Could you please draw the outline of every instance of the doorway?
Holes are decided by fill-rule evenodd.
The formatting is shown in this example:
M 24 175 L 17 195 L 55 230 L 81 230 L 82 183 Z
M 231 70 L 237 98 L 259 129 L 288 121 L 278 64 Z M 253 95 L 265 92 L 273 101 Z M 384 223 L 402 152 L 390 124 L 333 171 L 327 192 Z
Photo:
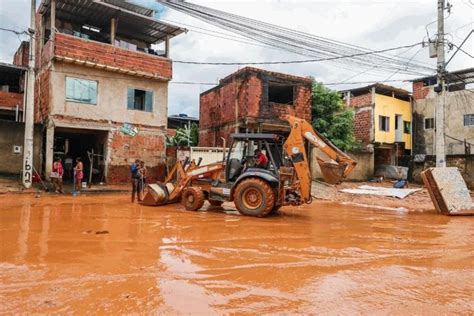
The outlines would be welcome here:
M 96 183 L 105 182 L 106 172 L 106 148 L 108 132 L 99 130 L 91 130 L 67 128 L 63 128 L 57 127 L 55 131 L 53 156 L 61 158 L 65 171 L 63 181 L 67 183 L 73 183 L 73 168 L 76 158 L 81 158 L 84 166 L 84 181 L 89 184 Z

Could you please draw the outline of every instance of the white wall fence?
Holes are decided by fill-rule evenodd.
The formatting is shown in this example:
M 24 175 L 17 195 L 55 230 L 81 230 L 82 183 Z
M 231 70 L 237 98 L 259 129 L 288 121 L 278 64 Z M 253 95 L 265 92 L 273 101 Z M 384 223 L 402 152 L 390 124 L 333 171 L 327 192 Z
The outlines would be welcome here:
M 202 158 L 201 165 L 205 165 L 215 163 L 223 160 L 224 154 L 224 149 L 221 147 L 192 147 L 184 149 L 177 149 L 177 156 L 178 160 L 183 161 L 188 157 L 192 160 L 194 159 L 196 163 Z M 227 148 L 226 151 L 227 153 Z

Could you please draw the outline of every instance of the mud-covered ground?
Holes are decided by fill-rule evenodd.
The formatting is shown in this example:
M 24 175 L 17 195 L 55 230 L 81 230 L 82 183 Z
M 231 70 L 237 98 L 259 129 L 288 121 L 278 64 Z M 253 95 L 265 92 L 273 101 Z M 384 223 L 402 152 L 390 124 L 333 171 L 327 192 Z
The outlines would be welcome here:
M 133 312 L 171 314 L 263 314 L 267 313 L 342 314 L 367 313 L 423 314 L 474 313 L 474 217 L 448 217 L 428 211 L 399 211 L 339 204 L 317 200 L 311 206 L 283 208 L 278 215 L 262 219 L 239 216 L 227 205 L 227 212 L 215 210 L 187 212 L 177 205 L 154 208 L 130 204 L 128 195 L 61 196 L 44 194 L 37 199 L 34 194 L 0 194 L 0 229 L 1 235 L 0 270 L 0 313 L 128 313 Z

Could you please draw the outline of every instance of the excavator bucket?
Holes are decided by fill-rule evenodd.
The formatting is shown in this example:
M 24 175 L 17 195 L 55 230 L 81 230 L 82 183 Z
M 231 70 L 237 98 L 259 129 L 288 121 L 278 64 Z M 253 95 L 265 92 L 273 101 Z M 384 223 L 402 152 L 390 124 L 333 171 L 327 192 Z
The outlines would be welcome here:
M 343 178 L 344 171 L 346 167 L 345 166 L 330 162 L 327 162 L 317 157 L 318 163 L 320 167 L 321 171 L 324 181 L 330 184 L 338 184 L 342 182 Z
M 173 183 L 162 184 L 164 183 L 157 183 L 155 184 L 149 184 L 147 187 L 147 192 L 145 196 L 142 201 L 142 205 L 153 206 L 157 206 L 167 204 L 174 202 L 169 200 L 169 195 L 174 189 Z

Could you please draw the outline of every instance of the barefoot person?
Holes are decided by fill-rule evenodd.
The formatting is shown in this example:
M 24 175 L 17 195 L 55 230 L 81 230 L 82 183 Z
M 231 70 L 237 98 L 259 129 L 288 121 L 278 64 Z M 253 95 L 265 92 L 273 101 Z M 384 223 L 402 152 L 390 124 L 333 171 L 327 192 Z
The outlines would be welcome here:
M 56 158 L 53 164 L 51 177 L 53 185 L 53 188 L 56 193 L 63 193 L 62 183 L 63 181 L 64 170 L 62 165 L 61 158 L 57 157 Z
M 80 189 L 83 177 L 83 164 L 80 157 L 79 157 L 77 158 L 76 159 L 76 165 L 74 169 L 74 187 L 75 191 L 80 192 Z

